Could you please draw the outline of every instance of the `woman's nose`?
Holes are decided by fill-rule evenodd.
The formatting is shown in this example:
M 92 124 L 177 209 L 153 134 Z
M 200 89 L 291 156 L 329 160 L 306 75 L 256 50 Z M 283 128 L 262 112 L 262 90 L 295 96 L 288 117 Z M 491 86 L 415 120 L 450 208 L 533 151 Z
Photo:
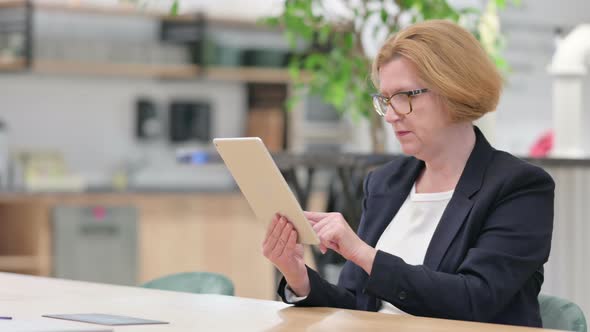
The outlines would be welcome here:
M 392 106 L 388 106 L 384 117 L 386 122 L 387 122 L 391 124 L 401 119 L 401 116 L 394 111 Z

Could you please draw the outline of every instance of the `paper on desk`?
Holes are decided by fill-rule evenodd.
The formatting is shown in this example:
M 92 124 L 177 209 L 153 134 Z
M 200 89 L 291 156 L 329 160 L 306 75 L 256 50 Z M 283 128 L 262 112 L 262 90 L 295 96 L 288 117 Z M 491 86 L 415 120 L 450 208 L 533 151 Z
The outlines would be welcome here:
M 20 319 L 14 318 L 11 320 L 0 320 L 0 331 L 21 332 L 113 332 L 113 329 L 107 327 L 85 326 L 81 326 L 48 319 Z

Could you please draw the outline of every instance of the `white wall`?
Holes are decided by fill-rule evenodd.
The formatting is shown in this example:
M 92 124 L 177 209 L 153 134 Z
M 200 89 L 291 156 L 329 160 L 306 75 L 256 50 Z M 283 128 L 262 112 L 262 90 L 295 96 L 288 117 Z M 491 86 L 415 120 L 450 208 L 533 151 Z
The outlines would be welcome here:
M 206 11 L 208 16 L 221 17 L 228 17 L 242 19 L 256 20 L 262 15 L 271 15 L 281 9 L 284 0 L 247 0 L 247 6 L 245 1 L 235 0 L 179 0 L 180 13 L 199 11 Z M 83 4 L 99 5 L 110 6 L 137 3 L 140 8 L 144 7 L 153 10 L 160 10 L 166 12 L 170 10 L 173 0 L 33 0 L 34 2 L 43 3 L 50 3 Z
M 590 2 L 581 0 L 557 2 L 548 0 L 524 0 L 521 6 L 510 6 L 501 13 L 502 29 L 506 36 L 506 48 L 504 53 L 511 67 L 512 71 L 508 74 L 504 92 L 501 98 L 497 113 L 497 120 L 496 147 L 521 155 L 526 155 L 536 138 L 553 127 L 552 102 L 552 78 L 547 72 L 547 67 L 555 50 L 555 28 L 559 26 L 568 29 L 579 23 L 590 21 Z
M 63 152 L 67 162 L 73 171 L 99 177 L 108 171 L 112 171 L 123 162 L 145 157 L 150 166 L 161 168 L 163 173 L 174 172 L 174 151 L 163 137 L 159 142 L 147 144 L 138 142 L 134 137 L 134 113 L 136 97 L 145 96 L 151 98 L 159 105 L 160 111 L 166 111 L 171 99 L 205 100 L 211 102 L 213 127 L 212 136 L 230 136 L 243 135 L 247 103 L 245 86 L 239 83 L 202 81 L 158 81 L 154 80 L 43 76 L 25 73 L 9 75 L 0 75 L 0 117 L 8 124 L 10 144 L 13 150 L 32 148 L 58 149 Z
M 12 150 L 29 149 L 60 149 L 73 172 L 83 174 L 92 182 L 104 182 L 114 170 L 126 163 L 142 160 L 142 170 L 138 177 L 155 185 L 178 186 L 212 181 L 218 174 L 224 181 L 228 178 L 222 169 L 195 172 L 194 168 L 178 166 L 175 162 L 174 148 L 163 138 L 154 143 L 147 144 L 134 140 L 135 101 L 139 97 L 147 97 L 154 100 L 162 111 L 166 111 L 171 100 L 176 99 L 210 101 L 212 108 L 213 136 L 238 136 L 244 134 L 247 99 L 246 84 L 232 81 L 218 82 L 200 79 L 188 80 L 167 80 L 95 77 L 71 75 L 67 76 L 47 75 L 23 72 L 13 74 L 1 73 L 0 78 L 0 118 L 9 125 L 9 143 Z M 80 13 L 76 14 L 41 10 L 34 14 L 35 55 L 41 58 L 64 60 L 125 63 L 144 62 L 170 62 L 169 53 L 178 49 L 159 42 L 159 21 L 148 17 L 134 16 L 109 16 Z M 268 44 L 286 46 L 279 34 L 265 34 L 263 38 L 238 30 L 233 32 L 234 39 L 230 40 L 231 32 L 217 28 L 215 35 L 231 46 L 255 45 L 261 47 Z

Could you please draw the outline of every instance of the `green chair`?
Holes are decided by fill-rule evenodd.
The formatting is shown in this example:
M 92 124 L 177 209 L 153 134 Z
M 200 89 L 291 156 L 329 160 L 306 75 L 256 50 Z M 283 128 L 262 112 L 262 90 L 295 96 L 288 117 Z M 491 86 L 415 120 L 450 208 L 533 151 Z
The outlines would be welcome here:
M 539 297 L 540 310 L 543 326 L 543 328 L 583 332 L 587 332 L 587 324 L 584 314 L 578 305 L 570 301 L 558 297 L 541 294 Z
M 140 287 L 155 289 L 202 294 L 217 294 L 234 296 L 234 287 L 232 281 L 222 274 L 207 272 L 187 272 L 185 273 L 179 273 L 166 276 L 145 283 Z

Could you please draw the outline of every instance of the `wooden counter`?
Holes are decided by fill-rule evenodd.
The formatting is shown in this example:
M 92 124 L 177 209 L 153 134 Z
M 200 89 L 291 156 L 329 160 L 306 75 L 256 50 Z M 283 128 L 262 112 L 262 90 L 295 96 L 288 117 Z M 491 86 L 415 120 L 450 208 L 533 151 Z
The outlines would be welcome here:
M 230 277 L 235 283 L 236 295 L 262 299 L 274 299 L 275 286 L 273 266 L 262 256 L 261 245 L 265 232 L 263 225 L 257 221 L 242 195 L 237 193 L 162 193 L 52 194 L 0 194 L 0 271 L 26 273 L 50 277 L 52 269 L 52 245 L 51 214 L 53 207 L 66 205 L 105 206 L 131 205 L 137 208 L 139 216 L 138 284 L 169 273 L 191 271 L 208 271 L 222 273 Z

